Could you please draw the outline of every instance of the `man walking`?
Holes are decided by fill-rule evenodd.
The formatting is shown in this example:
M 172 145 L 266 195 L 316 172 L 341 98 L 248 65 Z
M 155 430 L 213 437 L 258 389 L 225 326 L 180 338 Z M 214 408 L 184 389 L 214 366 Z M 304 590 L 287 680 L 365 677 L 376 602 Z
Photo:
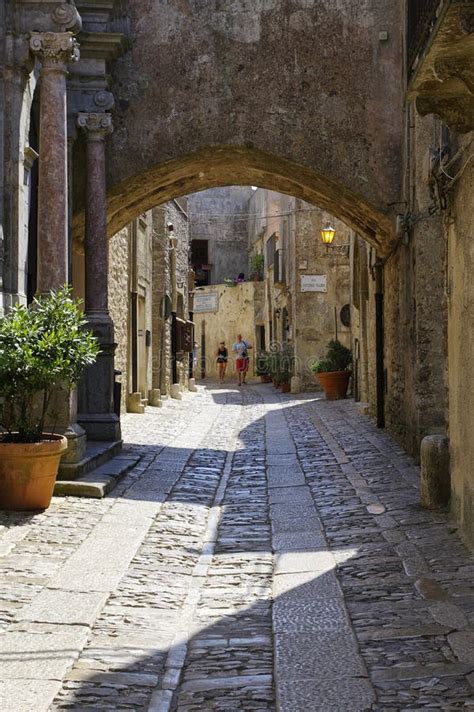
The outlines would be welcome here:
M 246 382 L 246 377 L 249 366 L 249 361 L 248 350 L 252 348 L 251 344 L 244 340 L 241 334 L 237 334 L 237 341 L 233 344 L 232 351 L 237 354 L 236 363 L 236 368 L 238 376 L 238 383 L 239 387 Z

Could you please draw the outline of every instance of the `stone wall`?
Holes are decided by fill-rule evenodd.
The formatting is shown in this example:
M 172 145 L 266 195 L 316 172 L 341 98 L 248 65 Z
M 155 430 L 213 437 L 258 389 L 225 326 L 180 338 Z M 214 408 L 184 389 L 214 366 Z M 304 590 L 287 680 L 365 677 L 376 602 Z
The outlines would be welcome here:
M 177 315 L 188 320 L 189 299 L 188 294 L 188 263 L 189 241 L 186 212 L 176 201 L 143 214 L 127 227 L 111 238 L 109 249 L 109 307 L 115 327 L 115 337 L 117 344 L 115 364 L 117 369 L 122 371 L 122 410 L 129 408 L 139 413 L 142 409 L 141 402 L 153 397 L 152 389 L 160 389 L 163 394 L 169 393 L 171 382 L 171 320 L 162 316 L 163 300 L 165 296 L 171 297 L 170 254 L 170 234 L 177 239 L 177 292 L 183 296 L 179 301 L 183 313 Z M 132 365 L 133 340 L 132 335 L 132 311 L 136 301 L 136 340 L 137 382 L 135 387 L 133 382 Z M 187 362 L 178 366 L 180 383 L 185 387 L 188 379 Z M 170 232 L 167 226 L 171 221 L 175 231 Z M 80 256 L 76 252 L 76 265 L 80 264 Z M 137 396 L 127 397 L 134 393 L 140 395 L 137 401 Z M 76 281 L 80 282 L 78 273 Z
M 473 433 L 474 413 L 474 382 L 473 378 L 474 362 L 474 255 L 473 246 L 474 224 L 474 159 L 467 163 L 472 153 L 471 135 L 459 139 L 458 144 L 463 151 L 457 163 L 449 171 L 453 177 L 462 171 L 454 185 L 446 221 L 449 257 L 446 287 L 449 306 L 448 352 L 449 364 L 449 433 L 451 457 L 452 509 L 466 539 L 470 544 L 474 546 L 474 437 Z
M 249 375 L 254 375 L 255 367 L 255 348 L 256 338 L 255 327 L 257 314 L 261 307 L 263 295 L 263 282 L 246 282 L 235 286 L 217 285 L 199 288 L 198 294 L 216 293 L 218 297 L 218 312 L 194 313 L 194 322 L 196 326 L 196 339 L 199 345 L 197 372 L 197 377 L 201 376 L 201 367 L 203 352 L 203 334 L 205 338 L 205 365 L 206 378 L 217 378 L 216 353 L 220 342 L 224 340 L 229 352 L 229 362 L 227 372 L 227 378 L 236 379 L 235 366 L 235 358 L 232 352 L 232 345 L 236 342 L 238 333 L 255 347 L 249 351 L 250 361 Z
M 129 251 L 130 244 L 129 235 L 129 226 L 111 238 L 109 245 L 109 277 L 108 281 L 109 291 L 109 309 L 114 325 L 115 340 L 117 344 L 115 355 L 115 368 L 121 371 L 122 392 L 121 407 L 123 413 L 126 409 L 126 396 L 128 392 L 130 361 L 129 339 L 130 321 L 130 285 L 129 262 L 130 258 Z
M 350 302 L 349 281 L 350 277 L 349 256 L 350 229 L 343 223 L 316 207 L 293 197 L 259 188 L 251 198 L 249 205 L 249 246 L 251 254 L 263 254 L 265 259 L 263 322 L 267 339 L 266 350 L 271 340 L 274 348 L 279 349 L 286 344 L 292 348 L 295 356 L 295 374 L 300 377 L 302 387 L 308 390 L 319 388 L 310 367 L 313 361 L 325 355 L 329 341 L 337 336 L 344 345 L 350 346 L 350 328 L 343 325 L 340 316 L 342 307 Z M 284 282 L 275 284 L 275 266 L 268 263 L 267 245 L 273 238 L 284 265 Z M 347 251 L 342 254 L 325 247 L 321 240 L 321 227 L 329 221 L 336 230 L 335 243 L 347 245 Z M 302 278 L 324 274 L 327 278 L 327 292 L 305 291 L 302 285 Z
M 328 342 L 337 337 L 345 346 L 350 347 L 350 326 L 345 326 L 341 319 L 341 309 L 346 305 L 350 305 L 350 279 L 349 250 L 351 230 L 343 223 L 332 216 L 297 199 L 296 206 L 295 249 L 293 295 L 295 333 L 294 337 L 295 351 L 302 385 L 306 390 L 318 387 L 310 367 L 314 359 L 325 357 Z M 325 275 L 327 279 L 327 292 L 307 292 L 302 290 L 302 278 L 309 275 Z M 325 248 L 320 237 L 322 227 L 329 222 L 336 231 L 334 244 L 347 246 L 347 252 L 341 253 L 332 248 Z
M 153 210 L 153 269 L 152 318 L 152 336 L 153 340 L 152 353 L 152 371 L 153 387 L 160 389 L 163 396 L 169 393 L 171 382 L 171 323 L 169 318 L 165 319 L 163 315 L 164 303 L 167 296 L 170 301 L 171 293 L 169 235 L 167 228 L 167 204 Z
M 108 156 L 110 227 L 111 234 L 142 210 L 152 208 L 157 195 L 163 200 L 220 185 L 259 185 L 295 195 L 324 208 L 373 238 L 385 228 L 388 243 L 391 226 L 386 214 L 399 198 L 401 120 L 403 99 L 402 50 L 403 3 L 390 0 L 337 0 L 295 0 L 291 2 L 199 2 L 135 0 L 123 3 L 122 11 L 129 21 L 128 51 L 111 67 L 112 89 L 116 102 L 114 117 L 116 128 L 110 140 Z
M 212 266 L 210 278 L 210 284 L 218 284 L 223 283 L 225 278 L 233 278 L 242 272 L 248 277 L 247 237 L 247 224 L 248 202 L 252 192 L 251 187 L 239 186 L 231 186 L 203 191 L 188 196 L 188 205 L 190 224 L 190 239 L 208 240 L 209 262 Z
M 428 151 L 437 145 L 440 129 L 440 124 L 431 117 L 423 119 L 410 107 L 407 143 L 408 151 L 406 158 L 407 168 L 406 186 L 407 208 L 411 223 L 409 230 L 400 238 L 397 249 L 385 265 L 384 272 L 386 400 L 386 425 L 417 459 L 421 440 L 427 434 L 446 429 L 447 394 L 445 385 L 447 316 L 445 292 L 445 243 L 442 214 L 428 216 L 428 208 L 434 202 L 427 181 L 426 170 Z
M 190 304 L 188 284 L 189 264 L 189 246 L 190 242 L 186 199 L 172 201 L 153 210 L 153 291 L 152 346 L 152 373 L 153 388 L 159 388 L 163 394 L 168 394 L 172 383 L 171 318 L 163 318 L 163 305 L 166 299 L 171 303 L 170 238 L 175 238 L 177 242 L 176 251 L 176 280 L 178 295 L 178 317 L 188 321 Z M 189 355 L 185 354 L 184 360 L 177 363 L 178 381 L 183 387 L 187 386 L 189 374 Z M 168 227 L 170 223 L 174 227 L 171 232 Z

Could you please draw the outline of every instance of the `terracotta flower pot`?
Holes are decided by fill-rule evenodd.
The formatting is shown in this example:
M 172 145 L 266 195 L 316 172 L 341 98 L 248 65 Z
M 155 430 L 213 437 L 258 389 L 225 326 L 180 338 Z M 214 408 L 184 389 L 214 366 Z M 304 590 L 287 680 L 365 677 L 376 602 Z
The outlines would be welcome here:
M 351 375 L 351 371 L 336 371 L 332 372 L 324 372 L 316 374 L 318 380 L 324 391 L 327 400 L 333 400 L 342 399 L 346 397 L 349 381 Z
M 283 393 L 288 393 L 291 391 L 291 387 L 290 383 L 282 383 L 281 385 L 281 389 Z
M 270 383 L 272 382 L 272 378 L 270 376 L 266 375 L 261 375 L 261 382 L 264 383 Z
M 61 456 L 67 448 L 67 439 L 60 435 L 44 435 L 44 440 L 37 443 L 0 443 L 0 509 L 9 510 L 40 510 L 45 509 L 49 506 L 53 492 Z

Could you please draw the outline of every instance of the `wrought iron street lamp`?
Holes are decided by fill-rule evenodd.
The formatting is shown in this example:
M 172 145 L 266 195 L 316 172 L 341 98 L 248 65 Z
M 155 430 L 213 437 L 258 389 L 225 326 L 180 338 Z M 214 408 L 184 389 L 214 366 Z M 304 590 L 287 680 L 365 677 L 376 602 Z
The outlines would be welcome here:
M 332 245 L 335 235 L 335 230 L 329 223 L 321 229 L 321 234 L 322 242 L 327 246 Z
M 326 246 L 326 251 L 328 252 L 331 250 L 333 254 L 348 255 L 349 253 L 349 245 L 334 245 L 333 243 L 336 232 L 334 228 L 328 223 L 321 229 L 321 237 L 322 241 Z

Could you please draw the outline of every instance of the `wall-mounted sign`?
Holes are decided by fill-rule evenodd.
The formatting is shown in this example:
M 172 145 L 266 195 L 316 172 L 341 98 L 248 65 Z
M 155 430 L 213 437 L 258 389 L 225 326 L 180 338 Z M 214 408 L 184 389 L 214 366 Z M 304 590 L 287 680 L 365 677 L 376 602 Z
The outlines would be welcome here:
M 216 312 L 218 311 L 218 292 L 202 292 L 196 289 L 194 296 L 193 313 Z
M 327 292 L 327 275 L 301 275 L 301 292 Z

